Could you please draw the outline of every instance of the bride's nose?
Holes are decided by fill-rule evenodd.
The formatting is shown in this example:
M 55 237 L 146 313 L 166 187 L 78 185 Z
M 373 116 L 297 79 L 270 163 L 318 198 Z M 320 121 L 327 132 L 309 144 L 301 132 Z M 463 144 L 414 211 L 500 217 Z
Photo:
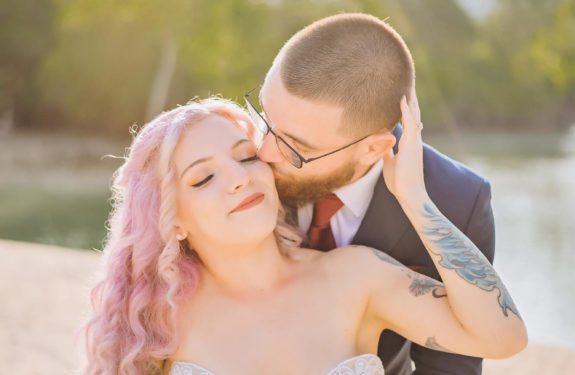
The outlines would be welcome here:
M 228 189 L 229 193 L 234 193 L 239 190 L 249 185 L 252 181 L 253 177 L 244 165 L 239 162 L 235 162 L 230 165 L 229 170 L 229 187 Z

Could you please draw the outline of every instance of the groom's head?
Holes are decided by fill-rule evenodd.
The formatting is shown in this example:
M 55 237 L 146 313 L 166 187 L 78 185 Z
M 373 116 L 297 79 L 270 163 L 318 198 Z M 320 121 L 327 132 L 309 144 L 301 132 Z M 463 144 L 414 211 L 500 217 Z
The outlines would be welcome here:
M 414 68 L 410 53 L 400 36 L 387 24 L 372 16 L 361 14 L 342 14 L 320 20 L 299 31 L 284 45 L 268 73 L 260 94 L 262 108 L 270 127 L 283 139 L 277 139 L 271 132 L 265 137 L 259 156 L 271 164 L 276 172 L 279 195 L 289 203 L 311 201 L 360 177 L 394 145 L 395 139 L 390 132 L 401 118 L 399 102 L 403 95 L 411 97 L 414 80 Z M 295 167 L 303 157 L 308 160 L 331 152 L 350 144 L 350 146 L 329 155 L 302 165 L 299 169 Z M 300 156 L 294 155 L 294 149 Z

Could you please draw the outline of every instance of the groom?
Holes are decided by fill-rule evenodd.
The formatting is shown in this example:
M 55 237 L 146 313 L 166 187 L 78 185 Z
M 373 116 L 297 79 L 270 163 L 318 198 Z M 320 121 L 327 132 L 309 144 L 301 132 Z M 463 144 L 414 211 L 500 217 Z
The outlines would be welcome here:
M 267 75 L 261 91 L 245 94 L 254 119 L 271 129 L 263 138 L 258 156 L 272 166 L 282 202 L 294 208 L 294 221 L 310 238 L 310 246 L 327 251 L 336 246 L 355 244 L 371 246 L 385 252 L 416 271 L 438 279 L 438 274 L 428 254 L 393 195 L 388 190 L 382 176 L 382 157 L 394 149 L 401 134 L 399 101 L 404 94 L 413 105 L 416 101 L 414 86 L 414 67 L 410 53 L 400 36 L 388 25 L 373 16 L 357 14 L 341 14 L 318 21 L 298 32 L 283 46 Z M 424 162 L 426 186 L 430 196 L 441 211 L 480 248 L 491 262 L 494 254 L 494 229 L 489 182 L 461 164 L 446 157 L 428 145 L 424 145 Z M 412 360 L 417 374 L 481 374 L 482 359 L 445 353 L 411 343 L 393 332 L 385 330 L 380 339 L 378 353 L 384 364 L 386 375 L 412 374 Z

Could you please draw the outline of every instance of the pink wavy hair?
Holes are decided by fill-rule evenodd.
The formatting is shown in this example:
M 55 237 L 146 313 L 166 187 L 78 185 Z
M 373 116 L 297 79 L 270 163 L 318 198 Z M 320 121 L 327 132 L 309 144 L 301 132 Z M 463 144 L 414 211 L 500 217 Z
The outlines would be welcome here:
M 83 374 L 152 374 L 161 373 L 162 361 L 174 353 L 179 344 L 176 321 L 179 305 L 192 295 L 197 284 L 199 263 L 197 255 L 184 241 L 177 241 L 175 230 L 176 208 L 176 183 L 172 155 L 184 129 L 212 115 L 224 117 L 248 132 L 252 129 L 250 117 L 235 103 L 220 98 L 211 98 L 181 106 L 158 116 L 143 127 L 134 140 L 124 164 L 116 171 L 112 187 L 114 207 L 110 216 L 108 237 L 103 252 L 103 276 L 91 292 L 92 315 L 81 332 L 86 345 L 87 361 Z M 300 237 L 295 229 L 285 224 L 281 208 L 275 235 L 283 252 L 300 243 Z

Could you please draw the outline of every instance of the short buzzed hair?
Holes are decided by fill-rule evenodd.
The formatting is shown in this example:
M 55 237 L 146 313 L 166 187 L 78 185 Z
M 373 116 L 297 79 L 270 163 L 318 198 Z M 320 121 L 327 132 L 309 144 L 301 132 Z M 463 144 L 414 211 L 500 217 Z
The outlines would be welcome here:
M 340 14 L 317 21 L 301 30 L 288 40 L 281 50 L 275 63 L 279 65 L 281 79 L 288 92 L 301 98 L 338 106 L 343 108 L 342 120 L 339 131 L 345 135 L 352 136 L 367 135 L 385 129 L 392 130 L 401 119 L 400 100 L 403 95 L 409 98 L 414 79 L 414 65 L 410 52 L 401 37 L 391 26 L 374 16 L 363 14 Z

